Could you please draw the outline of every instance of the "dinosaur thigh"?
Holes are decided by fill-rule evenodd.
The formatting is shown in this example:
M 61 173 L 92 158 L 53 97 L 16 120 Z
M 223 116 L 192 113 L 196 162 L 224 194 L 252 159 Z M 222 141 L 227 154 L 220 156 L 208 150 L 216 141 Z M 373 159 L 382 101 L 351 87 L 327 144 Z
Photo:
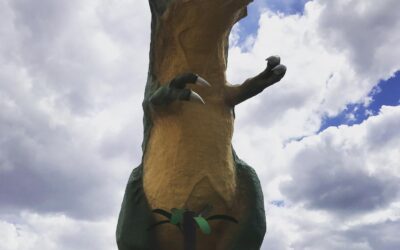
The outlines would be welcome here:
M 237 198 L 229 214 L 236 218 L 240 224 L 226 223 L 223 225 L 221 237 L 215 249 L 218 250 L 259 250 L 263 241 L 266 230 L 266 222 L 263 197 L 261 186 L 258 178 L 254 170 L 235 155 L 235 158 L 238 181 L 237 182 Z
M 143 164 L 133 170 L 126 187 L 125 193 L 118 220 L 116 235 L 117 242 L 119 250 L 153 250 L 158 249 L 154 236 L 153 232 L 146 230 L 149 226 L 155 223 L 153 217 L 152 213 L 143 191 L 142 182 Z

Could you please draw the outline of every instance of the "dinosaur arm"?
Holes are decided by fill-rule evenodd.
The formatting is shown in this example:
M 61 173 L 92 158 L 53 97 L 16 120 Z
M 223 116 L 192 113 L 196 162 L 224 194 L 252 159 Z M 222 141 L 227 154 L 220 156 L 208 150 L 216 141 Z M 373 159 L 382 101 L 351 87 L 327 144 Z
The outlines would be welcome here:
M 268 64 L 266 69 L 255 77 L 247 79 L 243 84 L 239 85 L 235 85 L 227 86 L 225 93 L 225 101 L 229 106 L 234 106 L 258 94 L 268 87 L 274 84 L 282 79 L 286 72 L 286 67 L 280 63 L 280 58 L 276 56 L 268 57 Z

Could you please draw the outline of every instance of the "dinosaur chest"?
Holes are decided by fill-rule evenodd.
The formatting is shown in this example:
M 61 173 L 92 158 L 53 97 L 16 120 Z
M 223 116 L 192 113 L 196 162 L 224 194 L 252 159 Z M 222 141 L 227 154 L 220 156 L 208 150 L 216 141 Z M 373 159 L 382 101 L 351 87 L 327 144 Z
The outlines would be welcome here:
M 206 103 L 207 106 L 189 103 L 176 102 L 164 114 L 160 110 L 154 121 L 144 159 L 144 189 L 151 207 L 169 209 L 176 207 L 187 207 L 194 210 L 202 206 L 204 202 L 219 206 L 230 207 L 235 195 L 236 183 L 236 175 L 232 155 L 231 142 L 233 130 L 233 118 L 230 110 L 222 105 L 216 105 L 212 102 Z

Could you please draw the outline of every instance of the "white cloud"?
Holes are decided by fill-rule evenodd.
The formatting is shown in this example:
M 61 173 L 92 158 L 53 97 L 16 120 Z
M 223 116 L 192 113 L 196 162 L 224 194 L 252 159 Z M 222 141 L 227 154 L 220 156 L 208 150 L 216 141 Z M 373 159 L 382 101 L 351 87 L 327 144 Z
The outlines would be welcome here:
M 400 202 L 400 164 L 400 151 L 398 146 L 400 142 L 400 134 L 398 130 L 400 119 L 400 107 L 390 107 L 384 106 L 378 115 L 371 117 L 361 124 L 350 126 L 344 125 L 337 128 L 330 128 L 319 134 L 289 143 L 283 150 L 281 161 L 288 165 L 270 181 L 265 178 L 261 180 L 264 184 L 269 230 L 264 242 L 265 249 L 342 249 L 395 249 L 400 246 L 400 242 L 396 236 L 400 226 L 399 206 Z M 278 207 L 273 205 L 268 202 L 275 199 L 285 200 L 285 207 Z
M 17 250 L 21 249 L 32 250 L 40 249 L 53 250 L 94 249 L 105 250 L 115 249 L 114 230 L 116 224 L 116 220 L 100 220 L 93 222 L 78 220 L 74 220 L 63 215 L 43 215 L 28 213 L 22 213 L 19 218 L 21 222 L 16 222 L 12 223 L 0 220 L 0 249 L 5 250 Z
M 34 2 L 19 0 L 15 1 L 1 1 L 1 15 L 5 19 L 0 25 L 0 33 L 5 37 L 0 46 L 0 106 L 2 111 L 0 115 L 0 196 L 1 212 L 28 210 L 42 213 L 51 212 L 61 212 L 76 218 L 95 219 L 117 215 L 124 188 L 131 169 L 140 162 L 142 130 L 142 116 L 141 103 L 147 75 L 148 53 L 150 30 L 150 12 L 145 1 L 65 1 L 56 4 L 52 1 Z
M 376 3 L 372 1 L 332 1 L 322 0 L 317 2 L 324 4 L 319 22 L 318 29 L 324 39 L 326 45 L 339 52 L 346 54 L 350 60 L 350 62 L 356 71 L 372 80 L 381 78 L 385 79 L 392 75 L 400 67 L 400 63 L 396 59 L 400 54 L 400 50 L 397 45 L 400 41 L 400 33 L 395 31 L 400 30 L 400 19 L 396 10 L 400 7 L 399 1 L 387 0 Z
M 314 134 L 320 128 L 322 117 L 327 114 L 332 116 L 337 114 L 345 108 L 347 104 L 357 102 L 363 103 L 368 98 L 367 94 L 379 80 L 390 77 L 396 69 L 400 68 L 396 61 L 390 64 L 375 62 L 385 68 L 378 73 L 374 71 L 369 72 L 358 72 L 359 66 L 347 52 L 358 45 L 348 42 L 346 49 L 342 49 L 340 44 L 336 44 L 332 41 L 328 43 L 324 28 L 325 15 L 331 15 L 325 6 L 324 1 L 311 1 L 306 4 L 304 15 L 283 15 L 266 11 L 260 18 L 260 27 L 253 48 L 245 52 L 238 46 L 231 47 L 229 56 L 228 71 L 228 80 L 233 83 L 240 83 L 245 79 L 258 73 L 265 67 L 264 59 L 270 55 L 277 54 L 281 56 L 283 64 L 288 67 L 288 71 L 283 80 L 275 85 L 267 89 L 261 94 L 238 106 L 236 110 L 236 120 L 234 140 L 234 145 L 239 155 L 256 167 L 259 172 L 269 172 L 263 177 L 270 181 L 276 172 L 284 172 L 285 158 L 282 149 L 287 142 Z M 382 32 L 397 37 L 398 33 L 395 24 L 382 27 Z M 398 49 L 392 44 L 379 39 L 379 46 L 396 54 Z M 341 29 L 348 29 L 339 22 L 335 27 L 339 35 Z M 380 9 L 393 7 L 387 2 L 380 3 Z M 354 25 L 354 29 L 359 28 L 369 32 L 370 37 L 374 36 L 373 31 Z M 388 16 L 389 20 L 396 24 L 400 21 L 394 16 Z M 334 19 L 341 18 L 337 12 L 338 17 L 330 17 Z M 268 162 L 268 170 L 263 166 Z M 351 8 L 342 10 L 351 12 Z M 385 60 L 380 57 L 376 60 Z M 361 21 L 355 24 L 361 25 Z
M 264 58 L 277 53 L 289 70 L 284 79 L 261 94 L 237 107 L 234 144 L 239 156 L 256 168 L 262 183 L 266 202 L 269 231 L 263 246 L 268 249 L 395 249 L 400 243 L 394 239 L 379 241 L 381 234 L 373 235 L 371 231 L 378 232 L 380 228 L 391 237 L 399 226 L 397 217 L 393 216 L 393 206 L 398 200 L 399 183 L 398 166 L 400 152 L 396 146 L 400 137 L 395 128 L 399 126 L 399 108 L 383 107 L 380 114 L 370 118 L 362 124 L 350 127 L 331 128 L 316 136 L 323 116 L 327 114 L 331 116 L 338 114 L 350 103 L 368 103 L 368 94 L 380 79 L 388 79 L 400 66 L 397 59 L 400 51 L 393 41 L 398 41 L 400 35 L 398 27 L 400 19 L 393 11 L 394 2 L 386 1 L 371 4 L 354 1 L 313 1 L 306 4 L 304 15 L 286 15 L 266 12 L 260 17 L 259 29 L 252 48 L 242 48 L 236 43 L 230 49 L 228 69 L 229 82 L 239 83 L 261 71 L 265 65 Z M 280 209 L 268 203 L 273 200 L 285 200 L 286 207 Z M 367 218 L 380 213 L 379 220 L 371 222 Z M 353 7 L 363 5 L 360 13 L 354 13 Z M 348 227 L 342 227 L 344 221 Z M 325 219 L 319 221 L 318 216 Z
M 290 200 L 304 204 L 309 209 L 323 209 L 340 216 L 357 215 L 387 206 L 392 202 L 399 198 L 400 180 L 398 161 L 400 161 L 400 151 L 397 146 L 400 142 L 400 134 L 397 130 L 400 124 L 400 107 L 383 107 L 381 112 L 378 116 L 372 117 L 360 125 L 355 125 L 351 127 L 343 126 L 328 129 L 317 135 L 306 138 L 299 142 L 294 142 L 289 145 L 286 150 L 291 172 L 292 180 L 282 184 L 281 189 Z
M 131 170 L 141 160 L 142 116 L 141 103 L 147 75 L 148 53 L 150 30 L 150 13 L 146 1 L 64 1 L 55 3 L 51 1 L 32 2 L 31 1 L 0 1 L 0 32 L 2 39 L 0 46 L 0 183 L 0 250 L 31 249 L 56 250 L 97 249 L 116 249 L 115 236 L 116 221 L 125 186 Z
M 382 36 L 378 36 L 374 33 L 374 29 L 367 29 L 364 21 L 368 19 L 368 15 L 362 16 L 362 20 L 352 23 L 349 16 L 348 22 L 352 25 L 345 25 L 338 21 L 327 24 L 325 20 L 341 20 L 343 15 L 352 16 L 352 8 L 345 9 L 341 12 L 330 12 L 329 5 L 340 5 L 340 1 L 328 4 L 323 1 L 307 2 L 304 15 L 280 15 L 270 12 L 265 12 L 260 19 L 258 32 L 253 48 L 244 52 L 239 46 L 234 46 L 230 49 L 228 69 L 228 77 L 231 83 L 240 83 L 246 78 L 254 75 L 261 71 L 265 65 L 264 59 L 270 55 L 277 54 L 281 56 L 283 62 L 288 68 L 288 72 L 282 81 L 268 89 L 255 100 L 251 100 L 246 104 L 237 108 L 238 118 L 246 122 L 239 122 L 238 126 L 255 125 L 264 127 L 269 126 L 276 130 L 284 130 L 287 137 L 307 135 L 318 130 L 320 124 L 314 120 L 319 120 L 322 114 L 334 115 L 341 111 L 348 103 L 363 102 L 367 98 L 367 94 L 380 79 L 388 79 L 400 66 L 396 59 L 400 52 L 395 44 L 387 41 L 400 39 L 397 29 L 397 25 L 400 21 L 397 15 L 389 15 L 385 20 L 388 24 L 379 26 Z M 355 49 L 359 47 L 359 42 L 352 40 L 352 34 L 360 34 L 349 29 L 362 30 L 364 36 L 372 38 L 362 42 L 374 53 L 374 59 L 368 61 L 378 66 L 379 70 L 370 70 L 368 65 L 361 64 L 351 56 L 349 52 L 363 54 Z M 288 122 L 279 122 L 286 117 L 286 112 L 293 112 L 299 114 L 294 125 L 287 127 Z M 379 3 L 381 15 L 385 15 L 383 9 L 391 10 L 392 6 L 388 1 Z M 382 53 L 391 54 L 390 58 L 376 55 L 378 48 Z M 326 33 L 334 33 L 337 39 L 330 39 Z M 344 44 L 336 40 L 349 41 Z M 358 68 L 365 68 L 361 73 Z M 272 126 L 278 122 L 279 126 Z M 373 20 L 368 21 L 373 24 Z

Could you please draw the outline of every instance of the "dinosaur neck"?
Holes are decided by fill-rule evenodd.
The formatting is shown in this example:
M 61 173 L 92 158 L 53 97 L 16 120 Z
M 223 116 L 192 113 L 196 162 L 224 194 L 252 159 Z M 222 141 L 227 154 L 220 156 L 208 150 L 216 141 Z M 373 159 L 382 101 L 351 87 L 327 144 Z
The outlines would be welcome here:
M 214 87 L 225 85 L 226 57 L 226 49 L 228 45 L 228 36 L 233 25 L 241 18 L 246 15 L 246 9 L 236 1 L 224 1 L 220 2 L 216 1 L 176 1 L 169 5 L 166 11 L 158 18 L 156 31 L 153 37 L 154 61 L 154 72 L 159 82 L 163 85 L 179 74 L 186 72 L 191 72 L 196 73 L 207 79 Z M 224 6 L 220 5 L 225 2 Z
M 192 72 L 202 76 L 209 81 L 213 86 L 225 84 L 225 72 L 226 68 L 225 51 L 227 44 L 226 34 L 212 34 L 212 31 L 206 32 L 197 32 L 194 30 L 184 30 L 173 36 L 165 35 L 159 36 L 156 42 L 156 62 L 155 69 L 157 77 L 161 84 L 167 83 L 170 80 L 180 74 L 188 72 Z

